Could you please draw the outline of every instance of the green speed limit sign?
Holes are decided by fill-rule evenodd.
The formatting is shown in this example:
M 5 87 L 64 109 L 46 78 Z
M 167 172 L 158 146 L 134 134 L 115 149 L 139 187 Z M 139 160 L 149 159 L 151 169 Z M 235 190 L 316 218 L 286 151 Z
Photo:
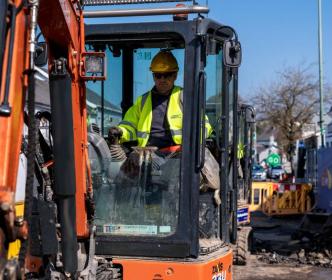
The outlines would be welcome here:
M 270 166 L 275 167 L 273 166 L 277 166 L 281 164 L 281 159 L 279 155 L 280 154 L 270 154 L 267 158 L 267 162 Z

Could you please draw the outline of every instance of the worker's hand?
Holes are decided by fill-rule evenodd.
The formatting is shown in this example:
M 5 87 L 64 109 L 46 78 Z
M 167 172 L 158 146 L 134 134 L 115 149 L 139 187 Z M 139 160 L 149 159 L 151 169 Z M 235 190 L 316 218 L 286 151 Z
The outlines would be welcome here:
M 115 126 L 110 128 L 108 134 L 108 138 L 110 145 L 118 144 L 119 140 L 121 137 L 123 132 L 122 131 L 119 127 L 118 127 Z

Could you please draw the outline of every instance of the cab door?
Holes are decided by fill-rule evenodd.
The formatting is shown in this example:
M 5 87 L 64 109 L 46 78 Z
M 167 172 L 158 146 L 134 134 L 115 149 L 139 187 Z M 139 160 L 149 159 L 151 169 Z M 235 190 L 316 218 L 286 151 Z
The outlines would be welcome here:
M 206 60 L 205 72 L 206 76 L 206 113 L 212 126 L 214 132 L 213 139 L 215 142 L 215 156 L 219 162 L 220 170 L 220 193 L 221 203 L 219 207 L 220 222 L 219 223 L 220 237 L 224 242 L 236 241 L 237 221 L 236 215 L 237 207 L 237 117 L 237 107 L 238 75 L 237 66 L 232 67 L 226 63 L 225 56 L 228 52 L 224 49 L 225 43 L 228 39 L 222 36 L 223 35 L 215 31 L 207 37 L 206 50 L 207 55 Z M 221 30 L 223 29 L 220 25 L 216 30 Z

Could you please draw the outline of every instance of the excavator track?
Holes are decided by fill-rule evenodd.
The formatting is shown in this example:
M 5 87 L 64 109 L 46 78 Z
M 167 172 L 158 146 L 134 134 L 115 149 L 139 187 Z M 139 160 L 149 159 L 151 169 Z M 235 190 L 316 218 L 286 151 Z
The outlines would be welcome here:
M 251 241 L 252 232 L 252 228 L 248 226 L 243 226 L 245 227 L 239 227 L 238 231 L 238 235 L 237 242 L 234 246 L 233 249 L 233 264 L 236 265 L 246 265 L 247 262 L 247 258 L 249 254 Z

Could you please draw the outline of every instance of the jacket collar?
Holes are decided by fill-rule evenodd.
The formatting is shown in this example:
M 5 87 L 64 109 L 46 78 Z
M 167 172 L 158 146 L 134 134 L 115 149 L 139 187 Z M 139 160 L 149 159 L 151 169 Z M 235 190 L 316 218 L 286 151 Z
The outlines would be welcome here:
M 152 94 L 156 94 L 164 96 L 170 96 L 171 95 L 173 91 L 175 86 L 173 86 L 173 88 L 169 91 L 168 95 L 160 94 L 157 90 L 155 86 L 154 86 L 151 91 Z

